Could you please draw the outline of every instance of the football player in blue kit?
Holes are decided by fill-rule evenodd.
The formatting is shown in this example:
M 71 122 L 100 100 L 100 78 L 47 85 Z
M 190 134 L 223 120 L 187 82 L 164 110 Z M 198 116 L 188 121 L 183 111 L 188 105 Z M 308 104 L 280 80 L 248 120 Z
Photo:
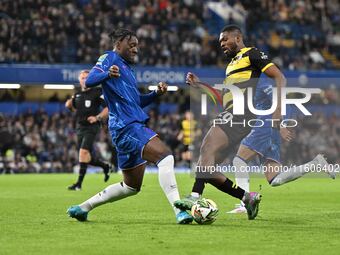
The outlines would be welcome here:
M 328 169 L 328 164 L 323 155 L 319 154 L 311 161 L 305 164 L 284 169 L 281 164 L 280 154 L 281 138 L 287 141 L 290 141 L 294 138 L 292 132 L 284 126 L 272 127 L 272 115 L 257 116 L 257 121 L 249 134 L 242 140 L 236 156 L 234 157 L 233 162 L 236 184 L 245 190 L 249 192 L 249 184 L 248 163 L 257 156 L 259 157 L 262 168 L 268 182 L 273 187 L 282 185 L 297 179 L 301 177 L 313 169 L 320 169 L 329 174 L 332 179 L 335 179 L 335 174 Z M 272 104 L 272 85 L 266 79 L 258 83 L 256 90 L 254 100 L 255 104 L 255 108 L 259 110 L 265 110 L 270 108 Z M 246 213 L 246 209 L 242 201 L 234 210 L 233 210 L 228 213 Z
M 157 165 L 159 169 L 159 179 L 160 185 L 175 213 L 176 217 L 177 223 L 182 224 L 190 223 L 193 219 L 191 215 L 185 211 L 179 210 L 173 206 L 173 202 L 180 199 L 174 171 L 174 158 L 167 146 L 162 142 L 154 131 L 148 128 L 145 123 L 149 118 L 142 108 L 152 103 L 159 95 L 164 94 L 167 90 L 167 84 L 160 82 L 156 91 L 143 95 L 138 91 L 136 76 L 131 66 L 137 62 L 138 48 L 138 40 L 134 32 L 123 28 L 119 28 L 110 34 L 113 44 L 113 50 L 105 52 L 98 60 L 96 64 L 92 69 L 86 81 L 86 87 L 93 87 L 102 84 L 103 95 L 109 110 L 109 130 L 112 137 L 112 143 L 117 148 L 118 160 L 118 165 L 123 174 L 123 181 L 109 186 L 94 196 L 79 205 L 70 207 L 67 212 L 69 216 L 81 221 L 87 220 L 88 212 L 103 204 L 114 202 L 127 197 L 135 195 L 140 191 L 145 170 L 146 162 L 151 162 Z

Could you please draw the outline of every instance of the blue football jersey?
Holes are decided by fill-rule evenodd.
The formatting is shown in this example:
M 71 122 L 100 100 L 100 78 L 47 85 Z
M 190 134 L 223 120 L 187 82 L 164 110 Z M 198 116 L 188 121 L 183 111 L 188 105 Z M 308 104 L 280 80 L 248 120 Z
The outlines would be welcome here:
M 144 112 L 142 108 L 151 103 L 157 95 L 155 91 L 145 95 L 141 95 L 138 89 L 136 77 L 134 71 L 128 62 L 123 59 L 119 54 L 114 51 L 106 51 L 105 54 L 101 55 L 93 68 L 92 68 L 86 81 L 86 86 L 90 87 L 102 84 L 103 95 L 109 110 L 109 127 L 113 140 L 119 133 L 119 131 L 131 123 L 135 122 L 144 123 L 148 120 L 148 115 Z M 120 77 L 116 78 L 109 78 L 109 68 L 113 65 L 119 66 Z
M 261 78 L 257 85 L 253 103 L 255 108 L 259 110 L 266 110 L 271 108 L 273 101 L 273 86 L 268 78 Z M 295 118 L 296 112 L 297 112 L 295 108 L 297 108 L 291 105 L 287 105 L 286 108 L 286 115 L 283 115 L 282 118 L 283 120 L 291 118 Z M 257 116 L 257 118 L 262 119 L 271 119 L 272 115 L 273 114 L 269 114 L 271 115 Z
M 254 100 L 254 105 L 256 109 L 261 110 L 266 110 L 271 108 L 272 104 L 272 91 L 273 87 L 268 80 L 260 80 L 256 88 Z

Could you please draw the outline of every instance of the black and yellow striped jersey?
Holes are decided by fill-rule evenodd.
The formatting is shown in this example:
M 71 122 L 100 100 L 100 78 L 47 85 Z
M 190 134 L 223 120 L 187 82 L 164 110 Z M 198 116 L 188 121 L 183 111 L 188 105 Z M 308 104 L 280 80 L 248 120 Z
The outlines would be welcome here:
M 182 121 L 181 124 L 183 135 L 183 140 L 182 140 L 184 145 L 190 145 L 194 142 L 193 141 L 195 135 L 195 131 L 197 124 L 198 123 L 194 120 L 186 120 L 186 119 Z
M 233 105 L 231 92 L 228 89 L 228 85 L 233 85 L 239 87 L 243 92 L 246 97 L 246 88 L 251 87 L 255 89 L 259 79 L 261 73 L 271 66 L 274 65 L 264 53 L 253 47 L 245 47 L 240 50 L 227 66 L 226 71 L 226 77 L 224 81 L 225 89 L 223 93 L 223 105 L 226 110 L 230 110 Z M 247 109 L 247 105 L 245 105 L 245 109 Z M 255 92 L 252 94 L 255 95 Z

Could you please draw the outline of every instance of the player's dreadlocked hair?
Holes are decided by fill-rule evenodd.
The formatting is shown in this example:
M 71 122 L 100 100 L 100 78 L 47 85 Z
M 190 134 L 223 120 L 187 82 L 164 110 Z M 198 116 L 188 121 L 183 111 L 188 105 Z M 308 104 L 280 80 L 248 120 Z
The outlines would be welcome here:
M 132 38 L 130 37 L 136 36 L 136 34 L 130 30 L 122 28 L 118 28 L 118 29 L 112 31 L 109 35 L 113 43 L 114 44 L 115 44 L 119 41 L 123 41 L 127 36 L 130 40 Z

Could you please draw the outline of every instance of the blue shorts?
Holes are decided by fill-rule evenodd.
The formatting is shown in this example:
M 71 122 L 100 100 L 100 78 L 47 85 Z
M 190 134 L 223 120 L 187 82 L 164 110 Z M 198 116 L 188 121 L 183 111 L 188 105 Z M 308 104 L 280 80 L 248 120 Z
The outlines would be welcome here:
M 267 160 L 272 160 L 280 163 L 280 149 L 281 141 L 280 134 L 279 130 L 271 127 L 267 127 L 263 126 L 264 127 L 254 127 L 251 131 L 241 142 L 241 144 L 258 153 L 261 159 L 261 163 L 263 163 Z
M 158 135 L 154 131 L 148 128 L 142 123 L 131 123 L 122 130 L 117 137 L 118 138 L 113 139 L 113 143 L 117 150 L 118 162 L 118 166 L 120 170 L 125 170 L 136 167 L 140 165 L 147 163 L 142 157 L 144 147 L 151 139 Z

